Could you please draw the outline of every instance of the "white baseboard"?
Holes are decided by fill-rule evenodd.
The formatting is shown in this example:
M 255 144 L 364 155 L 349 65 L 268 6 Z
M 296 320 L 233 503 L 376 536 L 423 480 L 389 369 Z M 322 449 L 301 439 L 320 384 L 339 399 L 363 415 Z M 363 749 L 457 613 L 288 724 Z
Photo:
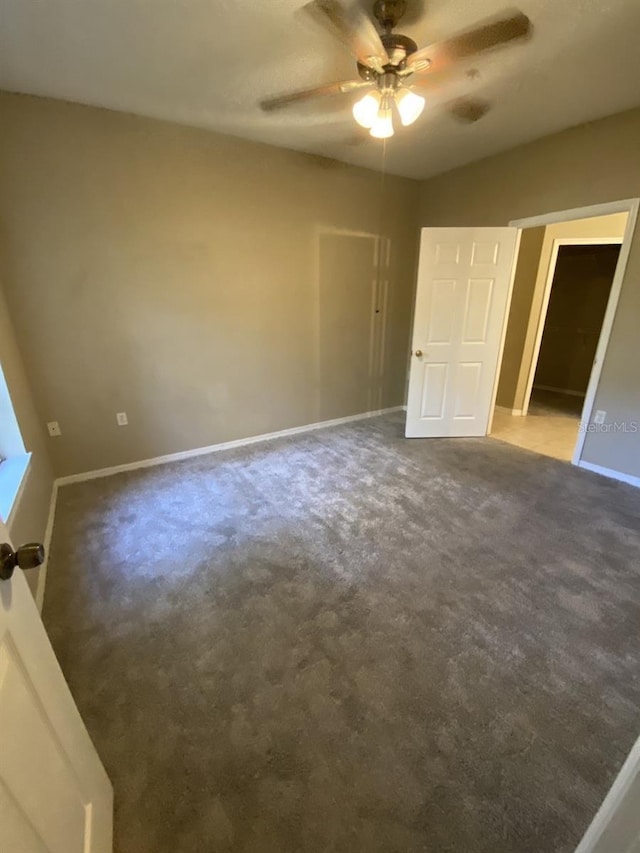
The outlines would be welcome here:
M 47 523 L 43 540 L 43 544 L 45 551 L 45 559 L 39 570 L 38 580 L 35 599 L 39 612 L 42 612 L 50 548 L 53 530 L 57 500 L 58 486 L 57 479 L 53 484 L 48 516 Z
M 511 416 L 522 416 L 524 410 L 520 409 L 512 409 L 508 407 L 501 406 L 496 404 L 494 408 L 502 412 Z
M 299 434 L 348 423 L 402 410 L 402 405 L 388 408 L 296 427 L 265 434 L 239 439 L 189 450 L 96 470 L 61 477 L 56 480 L 56 486 L 62 486 L 109 476 L 119 473 L 163 464 L 178 461 L 240 447 L 256 443 Z
M 640 477 L 631 475 L 581 460 L 577 464 L 579 467 L 609 478 L 611 478 L 628 484 L 636 487 L 640 487 Z
M 584 398 L 586 397 L 586 392 L 544 385 L 534 385 L 532 390 L 537 390 L 546 391 Z

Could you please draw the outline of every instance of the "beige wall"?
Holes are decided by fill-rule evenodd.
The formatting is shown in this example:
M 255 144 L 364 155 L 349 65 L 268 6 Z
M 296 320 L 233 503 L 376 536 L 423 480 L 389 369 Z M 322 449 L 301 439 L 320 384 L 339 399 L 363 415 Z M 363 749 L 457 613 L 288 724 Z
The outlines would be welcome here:
M 640 110 L 633 110 L 543 139 L 423 182 L 420 217 L 421 226 L 442 226 L 505 225 L 511 220 L 588 205 L 640 196 Z M 640 372 L 637 368 L 637 319 L 640 314 L 640 240 L 636 229 L 611 337 L 602 372 L 595 408 L 607 411 L 607 420 L 631 423 L 640 421 Z M 640 476 L 640 432 L 629 431 L 624 433 L 588 433 L 584 447 L 583 460 L 634 476 Z
M 104 467 L 355 413 L 371 398 L 384 407 L 402 404 L 416 261 L 418 182 L 393 177 L 386 181 L 384 230 L 391 244 L 387 306 L 381 321 L 360 285 L 347 309 L 354 313 L 366 305 L 367 317 L 353 329 L 335 329 L 340 357 L 324 344 L 337 301 L 350 298 L 339 285 L 345 251 L 326 242 L 333 234 L 356 247 L 369 240 L 367 260 L 356 248 L 359 281 L 370 277 L 370 297 L 377 277 L 370 250 L 381 220 L 380 177 L 374 172 L 184 127 L 81 106 L 1 93 L 2 133 L 0 137 L 0 262 L 12 319 L 21 338 L 35 340 L 23 350 L 41 421 L 59 420 L 63 436 L 48 442 L 58 476 Z M 368 352 L 380 321 L 384 326 L 381 376 L 349 354 Z M 114 420 L 117 411 L 127 411 L 130 426 L 120 429 Z
M 510 409 L 515 409 L 519 376 L 523 358 L 527 331 L 532 304 L 545 229 L 544 227 L 526 229 L 522 232 L 515 275 L 496 399 L 497 405 Z
M 21 353 L 9 315 L 3 290 L 0 286 L 0 360 L 26 450 L 32 453 L 30 465 L 19 496 L 8 520 L 8 529 L 15 547 L 29 541 L 44 541 L 53 486 L 53 475 L 45 438 L 36 412 Z M 40 570 L 31 570 L 25 574 L 31 588 L 35 594 Z

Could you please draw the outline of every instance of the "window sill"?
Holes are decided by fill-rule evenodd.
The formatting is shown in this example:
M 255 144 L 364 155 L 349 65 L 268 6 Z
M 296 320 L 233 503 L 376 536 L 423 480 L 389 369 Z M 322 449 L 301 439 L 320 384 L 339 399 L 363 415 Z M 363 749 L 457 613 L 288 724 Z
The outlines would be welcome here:
M 7 524 L 12 511 L 16 503 L 31 460 L 31 453 L 26 453 L 13 456 L 0 463 L 0 518 Z

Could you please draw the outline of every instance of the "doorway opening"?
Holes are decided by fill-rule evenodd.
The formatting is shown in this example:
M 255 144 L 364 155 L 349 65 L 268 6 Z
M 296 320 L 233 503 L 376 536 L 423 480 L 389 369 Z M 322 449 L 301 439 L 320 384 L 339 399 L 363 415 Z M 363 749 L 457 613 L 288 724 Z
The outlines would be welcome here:
M 564 221 L 523 229 L 506 329 L 504 350 L 499 377 L 491 436 L 515 445 L 566 461 L 579 461 L 583 424 L 589 421 L 599 370 L 617 304 L 618 290 L 613 286 L 629 217 L 628 210 L 605 215 Z
M 616 432 L 627 423 L 614 419 L 620 409 L 609 388 L 598 388 L 619 300 L 640 204 L 640 199 L 628 199 L 511 221 L 508 227 L 430 227 L 422 228 L 410 358 L 405 434 L 407 438 L 434 438 L 489 435 L 568 460 L 581 467 L 636 484 L 638 478 L 617 467 L 605 467 L 587 458 L 603 444 L 594 433 Z M 533 447 L 522 440 L 529 410 L 558 256 L 563 245 L 617 245 L 618 255 L 599 332 L 590 371 L 579 422 L 571 417 L 571 432 L 561 451 L 537 441 Z M 498 435 L 501 418 L 507 420 L 507 429 Z M 589 288 L 582 287 L 582 299 Z

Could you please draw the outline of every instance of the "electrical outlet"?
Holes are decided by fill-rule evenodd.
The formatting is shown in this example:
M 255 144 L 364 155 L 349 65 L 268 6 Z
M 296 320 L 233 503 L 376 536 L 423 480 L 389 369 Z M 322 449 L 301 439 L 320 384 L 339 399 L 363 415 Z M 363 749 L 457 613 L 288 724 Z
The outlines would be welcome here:
M 120 412 L 116 414 L 117 425 L 124 426 L 128 425 L 128 420 L 126 412 Z
M 48 422 L 47 425 L 48 432 L 51 437 L 61 436 L 61 432 L 59 424 L 56 420 L 52 422 Z
M 597 410 L 594 419 L 594 423 L 601 425 L 605 423 L 606 411 L 602 410 Z

